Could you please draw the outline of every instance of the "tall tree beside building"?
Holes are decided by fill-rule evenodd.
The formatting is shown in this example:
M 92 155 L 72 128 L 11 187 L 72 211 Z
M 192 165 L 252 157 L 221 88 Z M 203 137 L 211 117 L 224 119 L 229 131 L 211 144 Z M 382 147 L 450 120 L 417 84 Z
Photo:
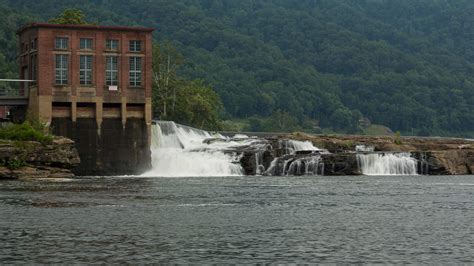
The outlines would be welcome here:
M 153 112 L 155 117 L 164 120 L 172 120 L 176 122 L 200 128 L 211 130 L 215 130 L 220 129 L 221 125 L 220 114 L 223 110 L 223 105 L 220 98 L 216 92 L 202 80 L 194 80 L 190 81 L 183 78 L 178 75 L 178 68 L 185 64 L 185 59 L 170 42 L 162 45 L 154 44 L 153 49 L 153 62 L 152 66 L 153 70 Z
M 153 70 L 153 94 L 154 114 L 163 117 L 168 117 L 169 114 L 175 112 L 176 102 L 176 94 L 179 84 L 177 74 L 178 67 L 184 63 L 184 58 L 169 42 L 162 45 L 156 44 L 153 45 L 153 62 L 152 66 Z

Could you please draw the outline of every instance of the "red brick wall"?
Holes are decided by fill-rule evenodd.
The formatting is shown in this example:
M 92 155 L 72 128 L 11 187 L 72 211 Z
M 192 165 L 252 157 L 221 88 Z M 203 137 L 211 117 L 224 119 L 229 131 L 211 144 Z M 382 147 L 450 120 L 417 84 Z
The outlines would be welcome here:
M 40 95 L 52 95 L 52 90 L 55 86 L 55 53 L 65 53 L 69 55 L 69 83 L 66 87 L 70 87 L 73 95 L 75 95 L 76 88 L 80 86 L 79 81 L 79 58 L 80 54 L 89 54 L 93 56 L 93 75 L 91 87 L 95 87 L 97 96 L 102 96 L 105 85 L 105 59 L 106 55 L 115 55 L 119 56 L 119 88 L 125 96 L 128 89 L 134 89 L 129 87 L 129 56 L 142 56 L 142 88 L 145 89 L 145 96 L 151 97 L 152 78 L 151 77 L 152 55 L 152 39 L 151 32 L 137 31 L 108 30 L 74 29 L 39 28 L 38 33 L 38 86 Z M 69 45 L 67 51 L 55 51 L 54 44 L 55 37 L 69 37 Z M 119 39 L 119 50 L 116 54 L 105 50 L 105 44 L 107 39 Z M 93 47 L 92 51 L 83 51 L 79 50 L 79 44 L 80 38 L 89 38 L 93 39 Z M 142 51 L 138 53 L 129 52 L 129 40 L 142 40 Z M 36 37 L 36 30 L 33 28 L 22 32 L 20 39 L 30 38 L 34 34 Z
M 5 119 L 7 118 L 8 108 L 9 107 L 4 106 L 0 106 L 0 119 Z
M 18 46 L 19 56 L 19 70 L 20 76 L 19 74 L 20 79 L 32 79 L 32 75 L 31 71 L 32 69 L 31 65 L 34 63 L 31 60 L 31 55 L 37 55 L 37 48 L 32 50 L 32 42 L 38 37 L 38 33 L 37 29 L 30 29 L 22 34 L 20 37 L 20 41 Z M 18 86 L 20 90 L 20 94 L 23 94 L 23 89 L 24 89 L 23 85 Z M 27 76 L 24 75 L 23 68 L 28 68 L 28 72 Z M 25 44 L 28 45 L 28 50 L 25 50 Z

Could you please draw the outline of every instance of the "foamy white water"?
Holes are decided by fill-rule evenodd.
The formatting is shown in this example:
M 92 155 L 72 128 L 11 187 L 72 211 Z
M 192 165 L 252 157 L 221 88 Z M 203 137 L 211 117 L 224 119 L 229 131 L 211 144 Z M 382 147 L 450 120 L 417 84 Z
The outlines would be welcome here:
M 362 174 L 367 175 L 417 175 L 417 160 L 411 157 L 409 153 L 382 153 L 378 154 L 357 154 L 357 158 L 358 164 Z
M 293 152 L 300 151 L 316 151 L 320 150 L 320 149 L 314 146 L 312 142 L 308 141 L 287 140 L 286 140 L 285 139 L 282 143 L 285 148 L 289 149 Z
M 256 174 L 301 175 L 316 175 L 324 173 L 324 167 L 319 152 L 327 152 L 316 147 L 310 141 L 281 140 L 279 146 L 287 149 L 288 154 L 295 154 L 299 151 L 315 151 L 317 154 L 311 153 L 302 157 L 285 159 L 276 157 L 266 170 L 262 160 L 263 151 L 268 143 L 256 138 L 250 138 L 244 135 L 237 135 L 233 138 L 227 138 L 220 135 L 212 135 L 208 132 L 180 125 L 166 121 L 158 121 L 152 128 L 152 170 L 143 175 L 148 176 L 177 177 L 202 176 L 237 176 L 244 175 L 244 170 L 240 164 L 241 152 L 236 152 L 250 147 L 255 149 L 255 156 Z M 409 153 L 373 153 L 369 154 L 356 154 L 360 172 L 365 175 L 417 175 L 417 160 L 411 157 Z
M 144 174 L 144 176 L 186 177 L 189 176 L 230 176 L 243 175 L 243 170 L 239 163 L 239 157 L 230 153 L 223 153 L 226 149 L 240 144 L 234 141 L 228 141 L 220 135 L 213 136 L 208 132 L 180 125 L 167 121 L 158 121 L 152 128 L 152 143 L 151 147 L 152 157 L 152 170 Z M 203 141 L 212 138 L 222 139 L 222 141 L 216 141 L 208 144 Z
M 224 137 L 221 135 L 212 135 L 208 132 L 185 126 L 169 121 L 158 121 L 152 127 L 152 141 L 151 145 L 152 159 L 152 170 L 144 174 L 144 176 L 178 177 L 201 176 L 235 176 L 244 175 L 244 170 L 240 164 L 241 156 L 243 150 L 255 152 L 256 175 L 264 174 L 266 171 L 263 161 L 263 153 L 268 148 L 269 144 L 267 140 L 255 138 L 251 138 L 245 135 L 238 134 L 231 138 Z M 317 158 L 310 158 L 298 159 L 290 165 L 292 172 L 303 174 L 317 174 L 320 158 L 318 155 Z M 309 141 L 282 140 L 279 144 L 288 149 L 288 152 L 295 153 L 298 151 L 321 151 Z

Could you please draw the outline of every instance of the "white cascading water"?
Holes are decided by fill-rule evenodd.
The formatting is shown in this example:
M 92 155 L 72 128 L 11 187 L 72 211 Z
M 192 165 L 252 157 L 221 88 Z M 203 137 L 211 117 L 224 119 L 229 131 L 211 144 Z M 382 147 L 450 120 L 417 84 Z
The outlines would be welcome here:
M 207 144 L 203 141 L 212 138 L 223 138 L 221 135 L 213 136 L 208 132 L 179 125 L 169 121 L 158 121 L 152 128 L 152 143 L 151 147 L 152 155 L 152 170 L 143 175 L 148 176 L 182 177 L 191 176 L 230 176 L 243 175 L 243 168 L 238 164 L 239 158 L 230 154 L 226 154 L 222 151 L 226 148 L 237 143 L 233 142 L 218 142 Z
M 263 158 L 269 144 L 266 139 L 250 138 L 245 135 L 236 135 L 231 139 L 218 134 L 213 136 L 208 132 L 174 123 L 170 121 L 158 121 L 152 127 L 152 141 L 151 145 L 152 157 L 152 170 L 143 176 L 178 177 L 201 176 L 235 176 L 244 175 L 245 171 L 240 163 L 242 151 L 255 152 L 255 174 L 260 175 L 274 172 L 278 158 L 274 160 L 268 170 L 265 169 Z M 316 175 L 324 172 L 324 166 L 321 162 L 320 152 L 324 152 L 308 141 L 282 140 L 279 145 L 287 150 L 288 154 L 296 154 L 300 151 L 310 151 L 309 155 L 302 155 L 302 157 L 291 160 L 280 166 L 277 172 L 284 175 Z M 311 153 L 316 151 L 318 154 Z
M 318 148 L 314 146 L 312 142 L 308 141 L 287 140 L 286 141 L 285 139 L 282 144 L 285 148 L 290 149 L 292 153 L 293 153 L 297 151 L 315 151 L 319 150 Z
M 321 157 L 319 156 L 310 156 L 312 157 L 307 157 L 294 160 L 289 166 L 287 171 L 284 175 L 319 175 L 317 174 L 323 175 L 324 171 L 324 163 L 321 163 Z
M 364 175 L 417 175 L 417 160 L 411 157 L 410 153 L 372 153 L 370 154 L 357 154 L 357 159 L 359 168 Z
M 280 175 L 284 176 L 295 175 L 324 175 L 324 164 L 321 158 L 321 153 L 327 153 L 327 150 L 322 150 L 316 147 L 309 141 L 285 140 L 281 140 L 279 147 L 287 150 L 292 156 L 286 156 L 275 158 L 271 163 L 265 174 L 270 175 Z M 310 152 L 305 154 L 295 158 L 296 154 L 301 151 Z
M 356 152 L 374 152 L 375 147 L 373 146 L 364 145 L 360 144 L 362 145 L 356 145 L 355 148 Z

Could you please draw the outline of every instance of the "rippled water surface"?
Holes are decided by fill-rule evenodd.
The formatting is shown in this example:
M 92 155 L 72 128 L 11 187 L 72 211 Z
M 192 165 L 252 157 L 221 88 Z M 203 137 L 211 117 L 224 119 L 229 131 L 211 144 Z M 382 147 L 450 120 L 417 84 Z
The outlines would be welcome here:
M 436 177 L 389 177 L 362 176 L 358 177 L 301 177 L 139 178 L 90 178 L 63 180 L 0 181 L 0 263 L 153 263 L 258 263 L 277 262 L 286 263 L 339 262 L 439 263 L 474 262 L 474 202 L 474 176 Z

